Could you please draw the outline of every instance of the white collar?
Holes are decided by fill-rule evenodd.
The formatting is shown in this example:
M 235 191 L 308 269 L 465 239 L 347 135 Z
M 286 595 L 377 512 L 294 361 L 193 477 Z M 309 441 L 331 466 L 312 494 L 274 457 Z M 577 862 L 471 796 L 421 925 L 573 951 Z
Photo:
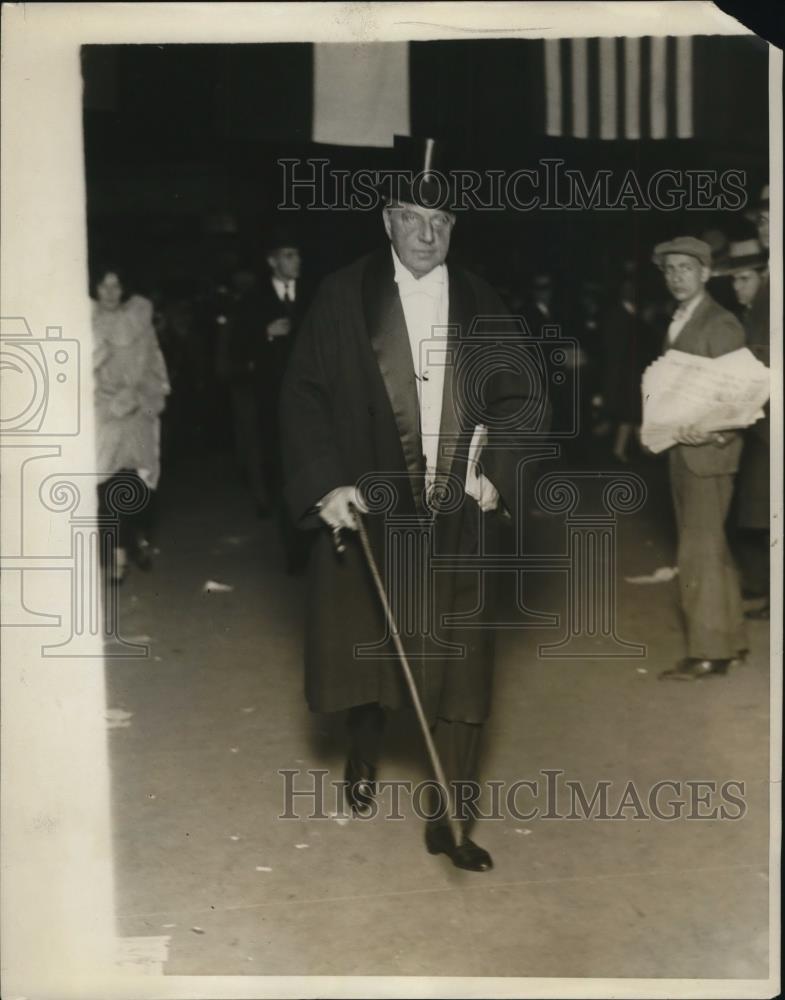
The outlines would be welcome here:
M 674 313 L 674 318 L 677 317 L 685 322 L 689 320 L 696 309 L 705 296 L 705 292 L 702 292 L 687 304 L 679 304 Z
M 398 285 L 400 293 L 406 294 L 419 291 L 429 295 L 440 294 L 446 275 L 446 266 L 443 262 L 421 278 L 417 278 L 403 265 L 391 243 L 391 248 L 394 267 L 394 280 Z

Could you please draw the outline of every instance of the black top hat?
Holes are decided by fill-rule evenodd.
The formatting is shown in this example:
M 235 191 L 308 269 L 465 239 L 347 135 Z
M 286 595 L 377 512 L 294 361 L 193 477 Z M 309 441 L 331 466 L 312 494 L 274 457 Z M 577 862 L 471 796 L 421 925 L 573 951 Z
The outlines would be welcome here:
M 454 181 L 449 172 L 445 146 L 440 140 L 428 137 L 415 137 L 395 135 L 393 149 L 395 176 L 384 181 L 380 186 L 380 191 L 388 202 L 404 202 L 427 208 L 455 209 Z

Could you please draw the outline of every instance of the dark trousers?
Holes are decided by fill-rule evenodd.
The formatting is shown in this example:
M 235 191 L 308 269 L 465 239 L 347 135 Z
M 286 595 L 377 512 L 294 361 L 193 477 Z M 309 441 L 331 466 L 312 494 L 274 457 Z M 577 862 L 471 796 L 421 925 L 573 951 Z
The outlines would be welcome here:
M 765 596 L 769 594 L 770 582 L 770 537 L 768 529 L 741 528 L 736 531 L 735 545 L 744 587 L 753 596 Z
M 239 465 L 245 476 L 254 500 L 257 504 L 268 504 L 270 491 L 266 476 L 262 416 L 260 408 L 259 390 L 256 384 L 250 381 L 238 381 L 232 383 L 231 392 L 236 457 Z
M 135 471 L 125 469 L 115 474 L 98 486 L 98 510 L 102 526 L 102 552 L 106 551 L 107 539 L 110 534 L 114 534 L 118 547 L 125 549 L 131 549 L 143 539 L 149 540 L 155 523 L 156 493 L 148 489 Z M 140 500 L 138 507 L 129 501 L 129 496 Z M 117 502 L 112 503 L 114 496 Z
M 678 547 L 679 584 L 682 608 L 685 618 L 688 656 L 703 659 L 731 659 L 747 647 L 738 575 L 726 535 L 726 523 L 734 485 L 733 474 L 699 477 L 686 464 L 679 448 L 674 448 L 670 456 L 671 487 L 679 536 Z
M 280 433 L 277 415 L 277 394 L 273 388 L 259 383 L 237 380 L 231 387 L 236 457 L 256 505 L 275 508 L 288 573 L 301 573 L 304 569 L 309 557 L 311 534 L 300 531 L 294 524 L 282 496 L 282 466 L 280 452 Z
M 425 808 L 432 823 L 447 823 L 451 807 L 466 832 L 476 818 L 476 806 L 480 755 L 482 724 L 449 720 L 438 717 L 431 731 L 436 749 L 443 766 L 448 785 L 453 794 L 453 804 L 445 803 L 434 787 Z M 357 761 L 375 767 L 378 763 L 386 720 L 385 711 L 377 702 L 351 707 L 346 721 L 351 743 L 350 754 Z

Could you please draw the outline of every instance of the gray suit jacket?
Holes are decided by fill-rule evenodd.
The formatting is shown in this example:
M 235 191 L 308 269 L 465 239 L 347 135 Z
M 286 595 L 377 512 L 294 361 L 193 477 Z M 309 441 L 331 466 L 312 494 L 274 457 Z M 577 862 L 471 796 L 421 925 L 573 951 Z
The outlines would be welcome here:
M 736 317 L 717 303 L 707 292 L 673 343 L 665 347 L 704 357 L 715 358 L 743 347 L 746 341 L 744 329 Z M 697 446 L 677 445 L 690 471 L 699 476 L 711 476 L 731 474 L 737 472 L 742 446 L 742 435 L 738 432 L 729 432 L 724 435 L 727 441 L 725 445 L 708 444 Z

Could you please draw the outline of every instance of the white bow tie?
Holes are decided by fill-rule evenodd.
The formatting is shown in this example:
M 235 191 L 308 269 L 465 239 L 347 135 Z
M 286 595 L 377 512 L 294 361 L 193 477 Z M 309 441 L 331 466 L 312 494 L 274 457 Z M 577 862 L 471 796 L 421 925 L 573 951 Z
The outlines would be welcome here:
M 414 294 L 422 294 L 438 300 L 441 296 L 444 282 L 443 265 L 440 265 L 423 277 L 418 280 L 407 271 L 405 274 L 396 275 L 395 279 L 401 296 L 408 296 Z

